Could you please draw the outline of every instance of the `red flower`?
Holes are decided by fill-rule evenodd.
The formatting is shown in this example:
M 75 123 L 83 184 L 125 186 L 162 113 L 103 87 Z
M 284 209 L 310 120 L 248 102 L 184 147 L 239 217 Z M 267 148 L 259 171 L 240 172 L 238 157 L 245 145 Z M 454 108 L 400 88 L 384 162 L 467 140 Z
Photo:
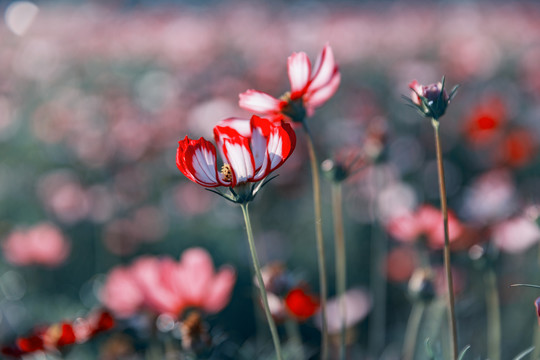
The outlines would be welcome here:
M 191 180 L 205 187 L 213 187 L 224 186 L 232 188 L 248 183 L 255 183 L 260 181 L 282 165 L 293 152 L 296 142 L 296 136 L 290 125 L 283 123 L 273 123 L 269 120 L 254 115 L 250 121 L 235 119 L 226 119 L 214 128 L 214 135 L 217 146 L 224 163 L 219 173 L 217 162 L 216 149 L 213 144 L 202 138 L 198 140 L 192 140 L 187 137 L 179 142 L 179 147 L 177 153 L 177 166 L 182 173 Z M 248 198 L 243 200 L 250 201 L 255 194 L 250 192 Z
M 293 315 L 300 320 L 304 320 L 314 315 L 318 311 L 319 307 L 319 302 L 317 298 L 311 295 L 306 293 L 303 289 L 299 288 L 294 288 L 289 292 L 285 298 L 285 302 L 288 310 Z
M 80 318 L 73 322 L 62 322 L 53 324 L 47 327 L 37 329 L 27 337 L 23 337 L 17 338 L 14 344 L 2 347 L 1 353 L 12 358 L 22 358 L 24 355 L 39 351 L 52 351 L 60 349 L 66 346 L 87 341 L 88 339 L 98 333 L 109 329 L 114 326 L 114 320 L 108 312 L 102 310 L 89 315 L 87 319 Z
M 291 91 L 279 99 L 265 93 L 251 89 L 239 95 L 239 106 L 253 112 L 271 116 L 283 114 L 295 122 L 302 122 L 306 116 L 312 116 L 315 109 L 323 104 L 336 92 L 340 82 L 340 73 L 335 61 L 331 47 L 327 44 L 320 54 L 314 67 L 312 68 L 310 60 L 304 52 L 294 53 L 288 58 L 288 74 L 291 87 Z

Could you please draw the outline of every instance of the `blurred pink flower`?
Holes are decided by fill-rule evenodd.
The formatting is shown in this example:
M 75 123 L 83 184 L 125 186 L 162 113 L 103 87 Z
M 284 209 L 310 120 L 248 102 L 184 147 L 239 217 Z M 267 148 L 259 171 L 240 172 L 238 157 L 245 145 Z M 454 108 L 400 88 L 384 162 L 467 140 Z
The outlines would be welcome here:
M 265 93 L 251 89 L 239 95 L 239 106 L 249 111 L 269 116 L 282 114 L 297 122 L 302 122 L 306 116 L 312 116 L 316 108 L 323 104 L 334 95 L 338 88 L 341 78 L 339 70 L 335 62 L 333 52 L 330 46 L 326 44 L 312 69 L 311 63 L 305 52 L 293 53 L 288 59 L 288 74 L 291 87 L 291 92 L 278 99 Z
M 536 224 L 536 223 L 525 217 L 518 217 L 501 222 L 492 228 L 492 240 L 496 247 L 502 251 L 515 254 L 516 253 L 522 253 L 540 240 L 540 230 Z
M 442 214 L 438 209 L 430 205 L 423 205 L 415 213 L 409 213 L 392 218 L 386 225 L 387 231 L 396 239 L 403 242 L 411 242 L 420 238 L 420 236 L 426 236 L 429 246 L 435 249 L 441 249 L 444 245 L 444 230 Z M 462 225 L 452 212 L 448 213 L 448 221 L 450 242 L 454 241 L 462 235 L 464 229 Z
M 124 267 L 114 267 L 109 273 L 106 281 L 101 291 L 100 298 L 103 304 L 120 318 L 128 317 L 136 313 L 142 305 L 144 300 L 143 295 L 132 273 L 131 269 Z
M 179 262 L 166 257 L 160 258 L 147 256 L 139 258 L 128 268 L 116 268 L 111 271 L 101 293 L 101 302 L 119 316 L 124 317 L 132 315 L 143 307 L 157 314 L 168 314 L 180 316 L 187 307 L 196 307 L 209 313 L 216 313 L 220 311 L 228 304 L 236 278 L 235 270 L 229 266 L 225 266 L 216 273 L 212 260 L 207 251 L 201 248 L 191 248 L 184 252 Z
M 30 228 L 13 231 L 2 244 L 4 256 L 8 262 L 17 265 L 31 265 L 36 264 L 54 267 L 63 263 L 69 254 L 70 250 L 70 245 L 58 228 L 52 224 L 48 223 L 40 223 Z
M 201 248 L 191 248 L 184 252 L 176 269 L 175 280 L 175 285 L 178 292 L 183 294 L 187 306 L 196 306 L 210 313 L 217 313 L 228 304 L 236 278 L 234 269 L 230 266 L 226 266 L 222 268 L 216 274 L 212 260 L 207 251 Z
M 370 294 L 366 291 L 360 288 L 353 288 L 346 291 L 344 295 L 346 311 L 346 328 L 351 328 L 364 319 L 371 310 L 372 306 L 372 299 Z M 340 297 L 336 297 L 328 300 L 327 307 L 327 315 L 328 334 L 338 334 L 341 330 L 340 303 Z M 320 329 L 321 323 L 321 317 L 316 318 L 316 324 Z

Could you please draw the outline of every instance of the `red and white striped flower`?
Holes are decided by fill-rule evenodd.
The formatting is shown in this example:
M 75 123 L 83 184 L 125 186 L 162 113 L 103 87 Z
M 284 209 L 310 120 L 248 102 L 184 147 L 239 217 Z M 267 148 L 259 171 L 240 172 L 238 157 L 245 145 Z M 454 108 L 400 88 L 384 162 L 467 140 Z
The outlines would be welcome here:
M 205 187 L 210 188 L 221 186 L 232 188 L 237 188 L 243 184 L 260 182 L 272 172 L 281 166 L 293 152 L 296 142 L 296 136 L 290 125 L 283 122 L 277 123 L 253 115 L 249 121 L 232 118 L 224 120 L 214 128 L 214 138 L 223 163 L 219 171 L 216 148 L 212 143 L 202 138 L 198 140 L 192 140 L 187 137 L 179 142 L 177 154 L 177 165 L 180 171 L 191 180 Z M 242 199 L 250 201 L 255 194 L 251 188 L 249 196 Z
M 251 89 L 239 95 L 239 106 L 253 112 L 273 117 L 280 117 L 284 115 L 295 122 L 302 122 L 306 116 L 312 116 L 315 109 L 325 103 L 337 90 L 341 80 L 339 69 L 335 62 L 332 48 L 327 44 L 319 56 L 313 69 L 310 60 L 304 52 L 294 53 L 288 58 L 288 74 L 291 87 L 291 91 L 278 99 L 266 93 Z

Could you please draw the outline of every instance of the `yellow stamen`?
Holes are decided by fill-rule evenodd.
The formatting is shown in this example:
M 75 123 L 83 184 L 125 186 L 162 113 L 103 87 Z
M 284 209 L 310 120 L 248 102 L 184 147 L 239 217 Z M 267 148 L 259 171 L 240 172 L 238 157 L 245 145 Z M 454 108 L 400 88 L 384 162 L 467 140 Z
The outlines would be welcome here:
M 232 170 L 230 165 L 228 164 L 224 164 L 221 169 L 221 173 L 223 176 L 223 180 L 227 181 L 231 181 L 232 179 Z

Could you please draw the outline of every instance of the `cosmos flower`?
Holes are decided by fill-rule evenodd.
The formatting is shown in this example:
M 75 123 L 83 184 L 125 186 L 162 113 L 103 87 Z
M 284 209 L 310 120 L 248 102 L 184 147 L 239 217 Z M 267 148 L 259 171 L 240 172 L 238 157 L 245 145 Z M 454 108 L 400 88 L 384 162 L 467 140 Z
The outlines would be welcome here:
M 233 267 L 225 266 L 216 272 L 210 256 L 207 251 L 201 248 L 192 248 L 185 250 L 179 262 L 166 257 L 162 258 L 147 256 L 138 258 L 131 266 L 113 268 L 108 275 L 100 296 L 102 303 L 119 317 L 125 318 L 133 315 L 144 308 L 156 314 L 168 314 L 174 316 L 179 316 L 189 307 L 195 307 L 208 313 L 217 313 L 228 304 L 236 279 L 236 275 Z
M 341 77 L 338 67 L 335 62 L 332 48 L 326 44 L 313 67 L 308 57 L 304 52 L 294 53 L 288 58 L 288 74 L 291 87 L 291 91 L 286 93 L 279 99 L 263 92 L 251 89 L 239 95 L 239 106 L 249 111 L 277 118 L 284 116 L 294 122 L 303 122 L 305 118 L 313 115 L 316 108 L 323 104 L 334 95 L 340 83 Z
M 214 128 L 214 136 L 218 150 L 223 161 L 223 165 L 219 171 L 216 151 L 216 147 L 206 139 L 192 140 L 187 137 L 179 142 L 179 147 L 177 153 L 177 166 L 182 173 L 191 180 L 207 188 L 223 186 L 231 189 L 231 195 L 225 196 L 230 200 L 237 203 L 244 203 L 253 199 L 257 192 L 264 184 L 263 180 L 273 171 L 280 167 L 292 153 L 296 144 L 296 136 L 290 125 L 283 122 L 277 123 L 254 115 L 249 121 L 237 119 L 226 119 Z

